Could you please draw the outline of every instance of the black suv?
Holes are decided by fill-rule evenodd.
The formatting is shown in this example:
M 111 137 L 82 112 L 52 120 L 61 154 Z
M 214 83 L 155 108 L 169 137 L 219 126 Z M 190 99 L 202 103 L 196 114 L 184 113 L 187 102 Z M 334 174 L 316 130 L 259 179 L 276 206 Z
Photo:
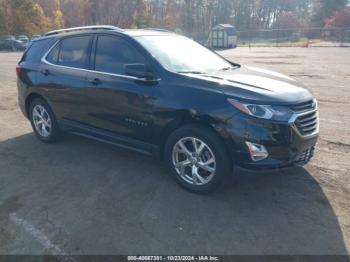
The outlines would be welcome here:
M 177 181 L 188 190 L 200 193 L 210 192 L 223 184 L 235 165 L 260 169 L 303 165 L 309 161 L 313 154 L 319 131 L 319 124 L 316 99 L 300 83 L 282 74 L 262 69 L 232 63 L 186 37 L 160 30 L 124 30 L 110 26 L 91 26 L 53 31 L 32 42 L 17 66 L 19 103 L 22 111 L 30 120 L 35 134 L 41 141 L 50 143 L 58 140 L 65 131 L 155 156 L 167 163 Z

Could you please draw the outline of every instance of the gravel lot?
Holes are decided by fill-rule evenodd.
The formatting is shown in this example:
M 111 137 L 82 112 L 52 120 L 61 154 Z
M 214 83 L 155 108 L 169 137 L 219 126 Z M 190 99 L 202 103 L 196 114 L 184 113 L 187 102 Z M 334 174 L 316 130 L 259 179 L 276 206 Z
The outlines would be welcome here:
M 252 172 L 237 170 L 237 178 L 224 190 L 208 196 L 198 196 L 182 190 L 173 180 L 161 163 L 144 156 L 74 136 L 67 136 L 62 143 L 54 145 L 41 144 L 33 135 L 28 121 L 21 114 L 17 105 L 15 66 L 21 54 L 9 53 L 0 53 L 0 254 L 212 254 L 347 254 L 350 247 L 350 85 L 350 48 L 258 48 L 252 49 L 240 48 L 235 50 L 223 51 L 222 55 L 236 62 L 280 71 L 306 83 L 318 99 L 321 117 L 321 134 L 316 154 L 312 162 L 305 167 L 269 172 Z

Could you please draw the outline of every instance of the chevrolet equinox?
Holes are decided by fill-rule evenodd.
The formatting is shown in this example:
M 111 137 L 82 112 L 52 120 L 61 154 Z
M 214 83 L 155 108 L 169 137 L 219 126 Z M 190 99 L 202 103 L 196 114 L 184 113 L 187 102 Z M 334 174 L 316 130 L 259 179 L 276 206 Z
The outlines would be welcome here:
M 241 65 L 229 61 L 186 37 L 159 29 L 125 30 L 111 26 L 90 26 L 52 31 L 30 44 L 17 66 L 19 104 L 23 113 L 30 121 L 37 138 L 46 143 L 56 142 L 65 131 L 154 156 L 166 163 L 177 182 L 188 190 L 198 193 L 208 193 L 222 185 L 232 172 L 235 165 L 247 168 L 264 169 L 304 165 L 312 158 L 319 131 L 319 120 L 316 100 L 301 83 L 285 75 L 263 69 Z

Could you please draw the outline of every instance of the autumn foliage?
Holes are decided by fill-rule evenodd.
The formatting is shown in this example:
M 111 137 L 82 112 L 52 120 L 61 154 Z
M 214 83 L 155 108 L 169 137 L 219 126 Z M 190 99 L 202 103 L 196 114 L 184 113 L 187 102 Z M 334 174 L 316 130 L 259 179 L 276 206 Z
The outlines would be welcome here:
M 312 26 L 323 27 L 325 19 L 327 26 L 349 26 L 349 9 L 344 10 L 348 0 L 213 0 L 0 0 L 0 34 L 40 34 L 49 30 L 67 27 L 104 24 L 114 25 L 124 28 L 134 28 L 157 27 L 181 30 L 191 36 L 207 35 L 212 27 L 221 23 L 233 24 L 238 31 L 283 28 L 302 28 Z
M 339 28 L 343 28 L 350 27 L 350 7 L 340 11 L 336 11 L 330 18 L 326 19 L 325 24 L 325 28 L 332 28 L 336 27 Z

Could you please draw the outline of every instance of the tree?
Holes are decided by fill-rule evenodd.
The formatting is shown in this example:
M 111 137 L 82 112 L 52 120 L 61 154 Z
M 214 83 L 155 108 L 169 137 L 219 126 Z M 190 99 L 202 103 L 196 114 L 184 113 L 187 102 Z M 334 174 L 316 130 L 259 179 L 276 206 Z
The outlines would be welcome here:
M 0 0 L 0 33 L 5 34 L 6 34 L 11 31 L 10 30 L 12 21 L 11 15 L 12 17 L 10 5 L 8 1 L 4 0 Z
M 325 24 L 325 28 L 331 28 L 336 27 L 341 28 L 350 27 L 350 7 L 340 11 L 335 12 L 334 15 L 327 19 L 326 20 Z
M 307 22 L 303 19 L 298 17 L 296 13 L 294 12 L 281 12 L 277 17 L 273 25 L 274 28 L 281 29 L 306 29 L 307 25 Z
M 51 29 L 55 29 L 64 27 L 64 23 L 63 16 L 61 9 L 61 5 L 60 0 L 37 0 L 39 5 L 43 10 L 47 20 L 49 21 L 49 26 Z
M 50 25 L 49 20 L 45 17 L 44 12 L 40 5 L 36 1 L 28 0 L 10 0 L 9 2 L 10 4 L 12 23 L 10 31 L 14 34 L 19 34 L 23 33 L 34 34 L 34 33 L 47 31 Z
M 0 0 L 0 32 L 5 33 L 18 32 L 29 33 L 34 32 L 38 33 L 55 28 L 89 25 L 108 24 L 126 28 L 163 27 L 171 29 L 180 29 L 190 36 L 203 38 L 208 36 L 210 29 L 218 23 L 231 23 L 240 31 L 250 30 L 269 29 L 276 27 L 304 27 L 312 19 L 314 25 L 323 26 L 325 20 L 346 6 L 347 0 Z
M 134 22 L 133 27 L 138 28 L 142 28 L 147 27 L 151 25 L 150 9 L 150 5 L 144 1 L 137 1 L 136 4 L 136 8 L 135 13 L 133 18 Z
M 334 12 L 338 11 L 345 8 L 348 2 L 348 0 L 318 0 L 314 2 L 313 7 L 313 14 L 312 21 L 314 26 L 318 26 L 323 27 L 326 20 L 328 18 L 334 14 Z

